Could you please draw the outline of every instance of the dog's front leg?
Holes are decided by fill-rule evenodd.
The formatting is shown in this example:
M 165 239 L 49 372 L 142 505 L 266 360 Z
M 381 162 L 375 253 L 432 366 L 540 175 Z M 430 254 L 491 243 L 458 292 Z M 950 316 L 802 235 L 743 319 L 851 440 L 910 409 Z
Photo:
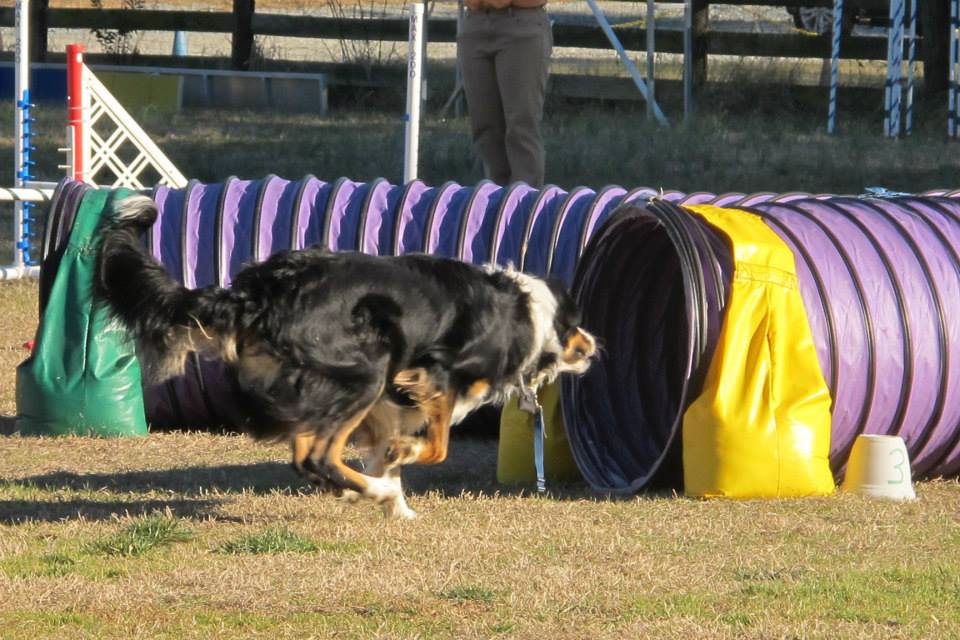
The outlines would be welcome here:
M 455 393 L 438 389 L 424 369 L 419 368 L 402 371 L 394 377 L 394 384 L 408 393 L 415 401 L 426 422 L 426 439 L 401 435 L 395 436 L 386 453 L 386 460 L 389 467 L 413 463 L 432 464 L 443 462 L 447 458 L 449 443 L 449 435 L 455 402 Z
M 426 442 L 416 462 L 424 464 L 437 464 L 442 462 L 448 457 L 449 437 L 454 406 L 454 397 L 452 393 L 435 396 L 422 406 L 422 409 L 427 416 Z

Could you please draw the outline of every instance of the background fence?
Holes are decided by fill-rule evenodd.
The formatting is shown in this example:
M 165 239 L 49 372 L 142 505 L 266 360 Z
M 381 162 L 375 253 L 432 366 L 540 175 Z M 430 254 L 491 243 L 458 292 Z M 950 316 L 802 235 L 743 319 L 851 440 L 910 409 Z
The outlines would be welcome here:
M 49 0 L 33 0 L 31 17 L 33 60 L 59 62 L 63 57 L 53 36 L 60 30 L 111 30 L 121 33 L 154 34 L 166 32 L 168 44 L 176 31 L 218 37 L 219 46 L 192 48 L 191 55 L 175 56 L 155 51 L 126 50 L 87 55 L 91 63 L 113 62 L 149 66 L 278 70 L 327 73 L 331 85 L 400 86 L 404 71 L 402 61 L 407 35 L 406 5 L 388 0 L 333 0 L 327 4 L 277 9 L 274 2 L 268 10 L 256 10 L 255 0 L 232 0 L 232 10 L 206 11 L 170 9 L 104 9 L 51 7 Z M 761 60 L 790 58 L 811 63 L 830 58 L 830 34 L 818 35 L 790 28 L 786 7 L 832 6 L 832 0 L 751 0 L 712 3 L 707 0 L 692 0 L 694 86 L 701 86 L 711 77 L 708 60 L 729 57 Z M 943 90 L 947 85 L 949 44 L 949 1 L 933 0 L 921 3 L 919 56 L 923 63 L 924 87 L 927 92 Z M 606 65 L 555 65 L 551 90 L 562 94 L 601 97 L 640 97 L 609 56 Z M 555 49 L 585 52 L 587 59 L 610 51 L 610 45 L 583 2 L 551 2 Z M 604 1 L 615 32 L 627 50 L 641 55 L 647 47 L 646 2 Z M 683 56 L 684 37 L 681 0 L 657 2 L 657 28 L 653 30 L 658 63 Z M 455 41 L 457 4 L 452 1 L 428 3 L 428 39 L 432 46 L 447 45 L 448 49 L 435 57 L 452 65 L 452 46 Z M 776 9 L 783 14 L 783 29 L 732 29 L 711 15 L 731 6 Z M 880 34 L 856 30 L 842 40 L 841 59 L 878 62 L 886 59 L 886 39 Z M 282 43 L 299 38 L 326 43 L 328 55 L 286 56 Z M 882 14 L 888 6 L 887 0 L 855 0 L 856 8 Z M 0 7 L 0 27 L 13 26 L 14 10 Z

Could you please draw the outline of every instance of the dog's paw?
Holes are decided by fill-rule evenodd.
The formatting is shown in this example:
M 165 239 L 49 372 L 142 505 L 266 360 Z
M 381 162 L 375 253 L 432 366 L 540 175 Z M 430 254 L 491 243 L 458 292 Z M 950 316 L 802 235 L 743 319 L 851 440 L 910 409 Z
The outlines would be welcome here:
M 332 495 L 336 497 L 341 497 L 345 490 L 333 482 L 319 471 L 317 467 L 308 463 L 305 467 L 299 468 L 294 464 L 294 468 L 303 479 L 306 480 L 317 489 L 320 493 Z
M 351 489 L 343 490 L 339 497 L 343 501 L 352 504 L 356 503 L 363 497 L 360 493 Z
M 417 513 L 407 505 L 402 495 L 394 499 L 381 502 L 381 507 L 386 518 L 398 520 L 411 520 L 417 518 Z
M 316 487 L 318 491 L 324 494 L 328 494 L 338 498 L 342 497 L 345 491 L 343 488 L 335 484 L 327 478 L 320 476 L 312 476 L 307 479 Z
M 414 463 L 418 461 L 422 451 L 424 444 L 422 440 L 418 438 L 409 436 L 394 436 L 391 440 L 385 454 L 385 459 L 386 467 L 389 468 Z
M 403 520 L 412 520 L 418 517 L 417 513 L 408 506 L 407 505 L 403 505 L 398 508 L 388 509 L 385 505 L 384 510 L 385 516 L 390 519 Z

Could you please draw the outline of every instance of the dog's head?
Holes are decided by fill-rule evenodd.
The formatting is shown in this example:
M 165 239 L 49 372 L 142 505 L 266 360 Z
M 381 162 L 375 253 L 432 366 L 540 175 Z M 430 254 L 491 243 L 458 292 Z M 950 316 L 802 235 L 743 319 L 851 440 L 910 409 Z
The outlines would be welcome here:
M 581 327 L 582 315 L 573 299 L 562 284 L 554 280 L 549 280 L 547 284 L 557 301 L 557 305 L 553 323 L 554 334 L 562 349 L 558 359 L 559 365 L 558 373 L 567 373 L 582 374 L 588 369 L 592 360 L 597 352 L 597 345 L 596 338 Z
M 523 376 L 526 382 L 536 387 L 553 380 L 561 373 L 581 374 L 586 371 L 597 352 L 596 338 L 580 326 L 582 318 L 578 307 L 563 285 L 555 280 L 545 280 L 514 271 L 513 276 L 530 299 L 530 315 L 534 333 L 533 349 L 524 370 Z

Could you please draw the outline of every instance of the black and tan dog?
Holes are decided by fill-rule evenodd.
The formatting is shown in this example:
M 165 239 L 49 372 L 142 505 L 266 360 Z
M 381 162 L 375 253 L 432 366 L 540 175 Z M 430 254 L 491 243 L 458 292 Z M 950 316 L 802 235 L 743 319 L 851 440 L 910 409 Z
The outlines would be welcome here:
M 157 219 L 156 205 L 146 196 L 133 196 L 120 202 L 101 239 L 95 295 L 131 331 L 147 380 L 156 383 L 182 372 L 187 355 L 195 350 L 223 359 L 236 382 L 238 399 L 249 419 L 245 429 L 256 438 L 288 439 L 292 444 L 294 468 L 313 482 L 375 499 L 391 517 L 414 517 L 403 497 L 398 466 L 411 463 L 437 463 L 446 459 L 450 426 L 481 405 L 534 389 L 564 372 L 583 373 L 595 352 L 595 338 L 579 327 L 579 312 L 563 288 L 511 269 L 474 267 L 457 261 L 428 256 L 374 257 L 357 253 L 332 253 L 319 248 L 282 252 L 240 271 L 229 288 L 187 289 L 171 279 L 162 266 L 146 254 L 138 237 Z M 367 449 L 364 473 L 343 463 L 344 448 L 352 438 Z

